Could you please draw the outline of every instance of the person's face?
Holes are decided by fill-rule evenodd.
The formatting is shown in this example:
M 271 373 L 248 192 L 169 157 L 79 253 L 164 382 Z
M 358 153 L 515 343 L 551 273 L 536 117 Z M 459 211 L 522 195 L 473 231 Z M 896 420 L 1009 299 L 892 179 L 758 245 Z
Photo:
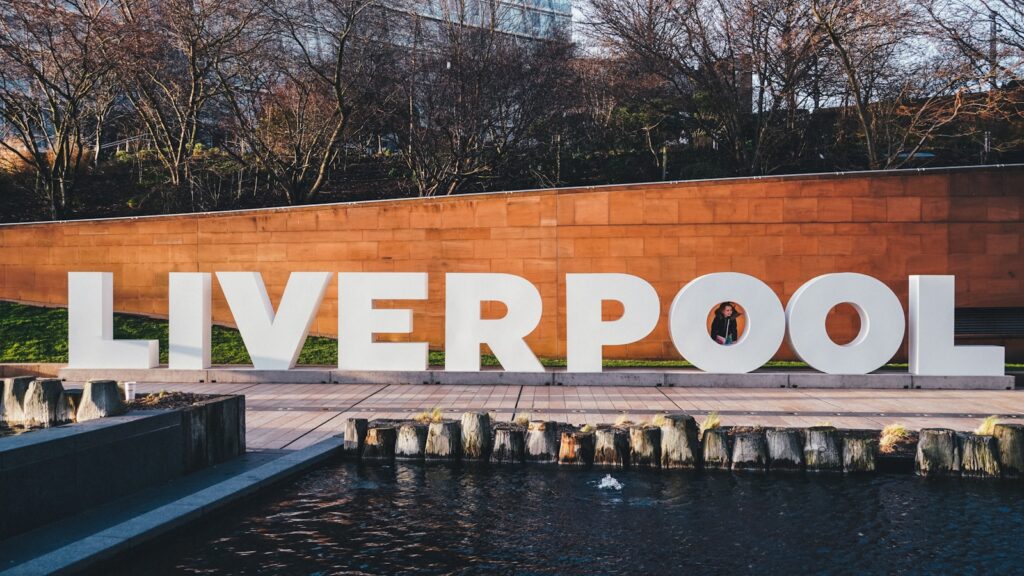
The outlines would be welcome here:
M 723 316 L 727 318 L 732 316 L 733 314 L 733 308 L 730 306 L 725 306 L 723 310 Z

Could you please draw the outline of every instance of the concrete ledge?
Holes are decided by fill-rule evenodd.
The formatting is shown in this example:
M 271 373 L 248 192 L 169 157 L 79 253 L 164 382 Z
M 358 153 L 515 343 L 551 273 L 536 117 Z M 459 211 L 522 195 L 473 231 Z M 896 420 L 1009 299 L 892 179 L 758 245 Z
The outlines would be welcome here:
M 807 370 L 768 370 L 742 374 L 712 374 L 693 369 L 611 369 L 598 373 L 569 373 L 559 368 L 540 373 L 508 372 L 498 369 L 488 369 L 478 372 L 448 372 L 441 370 L 413 371 L 347 371 L 316 367 L 277 371 L 217 367 L 202 371 L 184 371 L 159 368 L 148 370 L 105 370 L 61 369 L 60 376 L 66 380 L 80 382 L 95 378 L 167 383 L 213 382 L 222 383 L 292 383 L 371 384 L 386 385 L 397 384 L 561 386 L 650 386 L 724 388 L 768 388 L 791 387 L 795 388 L 932 389 L 1005 390 L 1014 388 L 1014 376 L 945 377 L 941 376 L 915 376 L 899 372 L 885 372 L 862 375 L 830 375 Z

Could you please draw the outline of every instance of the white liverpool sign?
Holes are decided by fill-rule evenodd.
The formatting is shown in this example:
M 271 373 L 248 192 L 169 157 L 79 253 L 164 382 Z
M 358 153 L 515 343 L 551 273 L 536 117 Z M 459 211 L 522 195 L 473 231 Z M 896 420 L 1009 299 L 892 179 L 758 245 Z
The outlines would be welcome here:
M 784 339 L 800 358 L 815 369 L 832 374 L 865 374 L 880 368 L 899 351 L 908 325 L 909 372 L 918 375 L 1003 375 L 1004 349 L 996 346 L 958 346 L 953 343 L 954 276 L 909 276 L 909 315 L 893 291 L 877 279 L 856 272 L 819 275 L 799 288 L 785 306 L 765 283 L 749 275 L 725 272 L 700 276 L 680 288 L 667 311 L 671 338 L 680 355 L 704 372 L 745 373 L 763 366 L 778 350 Z M 542 299 L 535 285 L 520 276 L 494 273 L 449 273 L 445 275 L 445 371 L 480 371 L 481 345 L 487 345 L 506 371 L 539 372 L 544 369 L 525 340 L 542 319 Z M 427 273 L 342 273 L 338 275 L 338 365 L 342 370 L 427 370 L 427 342 L 376 342 L 374 334 L 410 334 L 414 328 L 411 309 L 375 309 L 375 300 L 427 300 Z M 571 372 L 601 372 L 604 346 L 635 343 L 648 335 L 659 321 L 662 305 L 654 288 L 642 278 L 626 274 L 566 274 L 566 327 L 567 370 Z M 276 312 L 258 272 L 216 272 L 216 276 L 255 369 L 284 370 L 294 367 L 331 279 L 329 272 L 292 272 Z M 118 340 L 113 337 L 113 274 L 108 272 L 70 272 L 69 277 L 69 365 L 75 368 L 153 368 L 159 364 L 159 345 L 157 340 Z M 202 369 L 210 366 L 212 276 L 208 273 L 171 273 L 169 279 L 169 369 Z M 746 327 L 726 346 L 708 336 L 708 312 L 725 301 L 742 308 Z M 860 318 L 860 333 L 847 344 L 836 344 L 826 332 L 826 316 L 833 307 L 845 303 L 853 306 Z M 508 312 L 500 319 L 481 318 L 481 303 L 501 302 Z M 624 312 L 615 320 L 604 320 L 601 307 L 605 301 L 619 302 Z

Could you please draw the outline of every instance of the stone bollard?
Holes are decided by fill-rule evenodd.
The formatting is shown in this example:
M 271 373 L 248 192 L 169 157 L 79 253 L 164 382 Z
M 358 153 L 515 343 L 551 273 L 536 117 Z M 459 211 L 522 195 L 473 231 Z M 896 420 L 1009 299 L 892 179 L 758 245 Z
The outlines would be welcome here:
M 499 463 L 519 464 L 525 462 L 526 454 L 526 433 L 524 427 L 513 424 L 502 424 L 494 426 L 494 443 L 490 458 L 492 462 Z
M 996 478 L 1000 476 L 1001 470 L 997 441 L 993 436 L 970 433 L 957 434 L 961 456 L 961 472 L 963 476 L 975 477 Z
M 461 458 L 462 443 L 461 438 L 461 429 L 458 422 L 451 421 L 431 422 L 428 431 L 424 457 L 428 460 L 455 461 Z
M 772 470 L 800 470 L 804 467 L 803 446 L 803 436 L 801 430 L 788 428 L 771 428 L 766 430 L 766 442 L 768 451 L 769 465 Z
M 916 461 L 917 473 L 922 476 L 953 475 L 959 474 L 960 468 L 960 457 L 959 446 L 956 434 L 953 430 L 937 428 L 920 429 Z
M 833 426 L 818 426 L 805 429 L 804 459 L 807 470 L 822 471 L 841 471 L 843 464 L 841 451 L 842 447 L 842 442 L 838 432 Z
M 368 427 L 368 420 L 364 418 L 347 418 L 345 429 L 343 450 L 347 453 L 351 453 L 358 456 L 362 454 Z
M 661 461 L 661 428 L 643 425 L 629 427 L 630 452 L 629 461 L 631 466 L 637 468 L 659 468 Z
M 528 461 L 544 463 L 553 463 L 558 461 L 560 446 L 559 424 L 554 421 L 530 421 L 526 436 L 526 457 Z
M 1019 478 L 1024 475 L 1024 424 L 1000 424 L 994 425 L 993 434 L 997 442 L 1000 467 L 1004 477 L 1013 478 Z
M 396 454 L 396 447 L 398 430 L 393 424 L 371 424 L 368 428 L 363 449 L 362 458 L 372 460 L 390 460 L 394 458 Z
M 23 408 L 25 396 L 29 385 L 36 378 L 29 376 L 5 378 L 2 382 L 3 390 L 0 399 L 0 423 L 9 426 L 23 426 L 24 414 Z
M 731 459 L 730 438 L 727 430 L 723 428 L 713 428 L 704 431 L 702 437 L 702 441 L 703 463 L 705 468 L 727 469 L 731 468 Z
M 76 415 L 76 420 L 80 422 L 122 414 L 128 410 L 117 382 L 112 380 L 90 380 L 85 383 L 83 392 Z
M 628 467 L 629 463 L 630 442 L 628 432 L 620 428 L 610 427 L 600 427 L 595 432 L 595 446 L 594 465 L 622 468 Z
M 665 423 L 661 428 L 661 468 L 696 468 L 700 466 L 702 453 L 701 446 L 698 440 L 698 427 L 694 418 L 686 414 L 669 414 L 665 416 Z
M 865 436 L 861 434 L 847 432 L 842 439 L 843 471 L 849 473 L 876 472 L 876 457 L 878 445 L 877 438 Z
M 32 427 L 37 426 L 42 426 L 46 427 L 71 422 L 73 418 L 68 400 L 65 396 L 61 380 L 50 378 L 33 380 L 26 391 L 24 403 L 23 425 Z
M 462 415 L 461 424 L 462 455 L 464 459 L 477 460 L 485 460 L 489 458 L 492 445 L 490 416 L 487 412 L 467 412 Z
M 573 431 L 566 431 L 561 434 L 558 462 L 561 465 L 588 466 L 593 463 L 594 456 L 595 438 L 593 432 Z
M 398 431 L 395 449 L 395 457 L 401 459 L 423 459 L 425 456 L 425 449 L 427 440 L 428 426 L 417 422 L 406 422 L 401 424 Z
M 766 470 L 768 466 L 768 452 L 764 433 L 760 430 L 755 429 L 736 432 L 733 436 L 732 463 L 730 467 L 734 470 Z

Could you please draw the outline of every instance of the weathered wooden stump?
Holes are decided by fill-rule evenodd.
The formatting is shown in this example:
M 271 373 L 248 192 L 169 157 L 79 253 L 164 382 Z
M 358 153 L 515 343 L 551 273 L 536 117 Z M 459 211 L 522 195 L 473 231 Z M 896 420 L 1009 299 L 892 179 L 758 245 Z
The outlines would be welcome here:
M 1018 478 L 1024 475 L 1024 424 L 1005 424 L 1001 423 L 995 425 L 993 429 L 993 435 L 997 442 L 1000 466 L 1003 476 L 1010 478 Z
M 503 424 L 494 426 L 494 442 L 490 457 L 491 461 L 496 463 L 519 464 L 525 462 L 526 456 L 526 430 L 521 426 L 510 424 Z
M 643 425 L 629 427 L 630 453 L 629 459 L 631 467 L 640 468 L 659 468 L 661 461 L 661 428 Z
M 403 459 L 423 459 L 425 456 L 425 452 L 428 430 L 428 425 L 416 422 L 406 422 L 401 424 L 398 430 L 395 452 L 396 458 Z
M 731 457 L 730 438 L 727 430 L 723 428 L 713 428 L 704 431 L 702 435 L 702 441 L 703 463 L 705 468 L 727 469 L 731 468 Z
M 963 476 L 992 478 L 1000 476 L 1001 470 L 997 440 L 993 436 L 970 433 L 958 434 L 961 456 L 961 472 Z
M 677 413 L 665 415 L 665 424 L 661 426 L 661 468 L 696 468 L 700 466 L 702 454 L 701 445 L 698 439 L 698 426 L 694 418 L 686 414 Z
M 849 432 L 843 435 L 842 442 L 843 472 L 852 473 L 875 472 L 876 468 L 876 459 L 878 444 L 877 438 L 867 436 L 863 434 Z
M 917 473 L 922 476 L 955 475 L 959 473 L 961 460 L 957 435 L 953 430 L 937 428 L 920 429 L 916 461 Z
M 26 392 L 23 407 L 23 426 L 51 426 L 71 422 L 73 418 L 70 408 L 70 404 L 65 396 L 62 382 L 58 379 L 47 378 L 32 380 Z
M 800 470 L 804 467 L 803 444 L 803 435 L 801 430 L 788 428 L 769 428 L 765 433 L 768 451 L 769 467 L 773 470 Z
M 358 456 L 362 454 L 368 427 L 368 420 L 364 418 L 348 418 L 345 428 L 343 450 L 347 453 L 352 453 Z
M 560 446 L 559 424 L 554 421 L 531 421 L 528 425 L 526 440 L 526 457 L 528 461 L 544 463 L 553 463 L 558 461 Z
M 367 431 L 362 456 L 363 459 L 372 460 L 389 460 L 395 458 L 398 430 L 393 424 L 370 424 Z
M 123 396 L 117 382 L 113 380 L 90 380 L 85 383 L 83 391 L 76 415 L 76 420 L 80 422 L 122 414 L 128 410 L 124 401 Z
M 804 459 L 807 470 L 822 471 L 841 471 L 843 466 L 842 455 L 842 442 L 839 432 L 832 426 L 817 426 L 806 429 L 804 448 Z
M 21 376 L 19 377 L 4 378 L 2 385 L 3 387 L 0 408 L 0 424 L 5 424 L 9 426 L 23 426 L 24 414 L 23 408 L 25 395 L 30 384 L 35 378 L 30 376 Z
M 431 422 L 428 432 L 425 450 L 425 456 L 427 460 L 435 460 L 452 461 L 460 459 L 462 446 L 461 435 L 461 428 L 458 422 L 451 421 Z
M 485 460 L 489 459 L 492 444 L 490 415 L 486 412 L 467 412 L 462 415 L 461 424 L 462 455 L 464 459 L 477 460 Z
M 630 445 L 628 432 L 624 429 L 612 427 L 600 427 L 595 432 L 595 446 L 594 465 L 623 468 L 629 466 Z
M 764 431 L 754 429 L 738 431 L 733 434 L 732 463 L 730 467 L 734 470 L 766 470 L 768 466 L 768 452 Z
M 566 431 L 561 433 L 558 462 L 561 465 L 590 466 L 593 462 L 594 456 L 595 438 L 593 432 L 573 431 Z

